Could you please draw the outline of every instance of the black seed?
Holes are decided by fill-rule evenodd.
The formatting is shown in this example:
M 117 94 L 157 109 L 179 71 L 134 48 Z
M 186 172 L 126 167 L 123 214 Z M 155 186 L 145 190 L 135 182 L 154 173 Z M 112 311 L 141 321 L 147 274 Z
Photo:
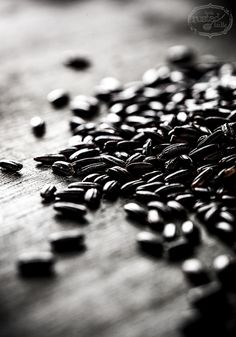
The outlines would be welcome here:
M 86 166 L 93 164 L 104 162 L 103 158 L 99 156 L 95 156 L 93 157 L 85 158 L 74 161 L 73 161 L 72 165 L 75 171 L 78 171 L 79 174 L 80 169 Z
M 184 222 L 181 227 L 182 232 L 186 239 L 193 244 L 198 244 L 200 241 L 200 233 L 199 228 L 190 220 L 188 220 Z
M 163 160 L 167 160 L 175 157 L 179 155 L 187 153 L 189 150 L 189 145 L 185 143 L 179 143 L 177 144 L 173 144 L 166 147 L 159 156 L 160 159 Z
M 46 124 L 44 120 L 38 116 L 36 116 L 32 118 L 30 123 L 31 125 L 32 130 L 35 136 L 40 137 L 44 135 L 46 130 Z
M 0 169 L 1 169 L 11 172 L 15 172 L 20 171 L 23 167 L 24 166 L 20 163 L 16 161 L 10 160 L 1 160 L 0 163 Z
M 170 261 L 177 261 L 185 259 L 189 257 L 193 252 L 193 248 L 185 238 L 179 238 L 179 239 L 173 242 L 169 243 L 166 249 L 167 257 Z
M 206 284 L 210 282 L 210 278 L 207 271 L 204 267 L 200 260 L 196 259 L 189 259 L 185 261 L 182 266 L 182 270 L 185 276 L 190 283 L 195 286 L 198 286 Z
M 153 230 L 158 232 L 162 232 L 164 225 L 163 220 L 158 210 L 154 209 L 150 209 L 148 212 L 147 220 L 149 227 Z
M 77 188 L 81 189 L 85 191 L 87 191 L 87 190 L 92 188 L 101 189 L 101 185 L 95 182 L 83 181 L 81 182 L 74 182 L 69 184 L 68 186 L 69 190 L 71 188 Z
M 185 218 L 186 214 L 186 211 L 184 207 L 178 202 L 174 200 L 171 200 L 167 202 L 167 205 L 170 210 L 172 216 L 180 219 Z
M 99 206 L 101 199 L 101 195 L 100 191 L 96 188 L 91 188 L 86 191 L 84 198 L 85 201 L 88 206 L 88 207 L 93 208 L 97 208 Z
M 85 70 L 91 66 L 91 62 L 90 61 L 87 57 L 80 55 L 73 51 L 68 51 L 65 56 L 63 64 L 67 67 L 71 68 L 75 70 L 81 70 L 79 71 Z
M 55 193 L 55 197 L 61 201 L 70 202 L 83 202 L 84 200 L 84 196 L 85 192 L 84 189 L 80 188 L 68 188 L 66 189 Z
M 124 151 L 128 152 L 132 151 L 137 148 L 139 147 L 139 143 L 134 141 L 130 141 L 124 140 L 125 141 L 121 141 L 117 143 L 117 149 L 120 151 Z
M 76 216 L 81 217 L 85 215 L 87 211 L 86 207 L 80 204 L 77 204 L 69 202 L 56 202 L 54 205 L 54 209 L 58 212 L 64 215 L 69 216 Z
M 111 178 L 120 182 L 121 183 L 125 183 L 132 179 L 132 177 L 128 171 L 124 168 L 117 166 L 113 166 L 115 167 L 109 168 L 107 169 L 107 173 Z
M 49 241 L 53 251 L 61 253 L 65 252 L 80 251 L 84 249 L 84 240 L 85 236 L 78 230 L 68 230 L 66 231 L 62 231 L 53 233 L 49 235 Z
M 106 182 L 103 188 L 104 197 L 107 199 L 113 200 L 117 199 L 119 192 L 120 188 L 120 184 L 116 181 L 115 180 L 111 180 Z
M 107 167 L 108 166 L 104 163 L 102 162 L 98 163 L 100 162 L 96 163 L 95 163 L 85 166 L 79 170 L 77 170 L 77 175 L 80 176 L 85 176 L 92 173 L 104 172 Z M 96 177 L 95 181 L 97 179 Z
M 180 170 L 179 170 L 166 176 L 164 180 L 168 183 L 183 183 L 187 184 L 192 175 L 191 171 L 190 171 L 187 169 L 182 169 Z
M 67 159 L 74 153 L 78 150 L 77 147 L 70 146 L 72 147 L 67 147 L 60 150 L 59 153 L 60 154 L 64 155 Z
M 140 191 L 144 190 L 153 192 L 158 188 L 161 186 L 163 186 L 164 183 L 160 182 L 152 182 L 154 183 L 149 183 L 143 184 L 137 187 L 136 191 Z
M 102 158 L 104 161 L 105 162 L 110 165 L 112 166 L 116 165 L 114 166 L 119 166 L 124 167 L 125 165 L 125 161 L 123 161 L 123 160 L 110 155 L 103 155 Z
M 143 181 L 141 180 L 133 180 L 128 182 L 123 185 L 122 185 L 121 189 L 121 193 L 125 196 L 127 196 L 131 195 L 135 192 L 137 187 L 142 185 L 143 183 Z
M 156 171 L 153 171 L 143 174 L 142 177 L 143 180 L 149 182 L 153 182 L 151 181 L 150 180 L 158 175 L 162 174 L 161 171 L 160 171 L 154 170 Z
M 68 104 L 69 100 L 69 94 L 65 91 L 62 89 L 55 89 L 48 94 L 47 98 L 49 102 L 50 103 L 56 108 L 62 108 L 66 106 Z
M 52 253 L 48 252 L 36 251 L 31 251 L 23 253 L 18 257 L 18 259 L 17 264 L 19 273 L 24 277 L 36 277 L 49 276 L 53 274 L 54 261 L 54 257 Z
M 86 158 L 90 158 L 96 156 L 98 156 L 100 153 L 101 152 L 97 149 L 92 149 L 85 148 L 81 149 L 72 154 L 69 158 L 71 162 Z
M 185 208 L 190 209 L 193 207 L 195 200 L 195 198 L 193 194 L 189 193 L 184 193 L 186 194 L 181 194 L 176 197 L 176 201 L 183 205 Z
M 131 163 L 126 166 L 127 170 L 132 174 L 138 176 L 136 175 L 141 175 L 147 172 L 152 171 L 154 169 L 152 164 L 143 162 L 133 162 L 135 163 Z
M 184 191 L 185 190 L 185 186 L 182 184 L 177 183 L 173 183 L 171 184 L 165 185 L 158 188 L 155 192 L 157 194 L 159 194 L 165 196 L 171 193 L 180 193 Z
M 97 173 L 94 173 L 90 174 L 83 179 L 82 182 L 94 182 L 94 180 L 98 177 L 99 177 L 101 176 Z
M 69 122 L 70 128 L 72 131 L 76 130 L 76 128 L 86 123 L 85 120 L 78 116 L 73 116 L 70 120 Z
M 99 175 L 98 177 L 94 179 L 94 183 L 96 183 L 102 186 L 104 186 L 106 182 L 110 180 L 110 177 L 108 175 L 104 174 L 103 175 Z
M 152 233 L 145 231 L 147 232 L 140 232 L 137 236 L 137 240 L 136 238 L 139 247 L 141 250 L 149 255 L 156 257 L 161 257 L 163 253 L 163 244 L 161 239 L 156 235 Z
M 137 191 L 134 197 L 135 197 L 136 200 L 144 203 L 148 203 L 152 201 L 158 200 L 158 195 L 153 192 L 151 192 L 147 190 L 140 190 L 142 191 Z
M 64 155 L 60 154 L 46 154 L 44 155 L 38 156 L 34 158 L 34 160 L 42 164 L 47 165 L 52 165 L 54 162 L 59 161 L 66 161 L 66 157 Z
M 236 238 L 235 237 L 235 230 L 232 224 L 225 222 L 221 221 L 221 222 L 216 223 L 214 229 L 214 233 L 223 241 L 230 244 L 234 242 Z
M 56 189 L 55 185 L 51 184 L 46 184 L 48 185 L 45 185 L 42 189 L 40 193 L 41 197 L 47 202 L 53 200 L 55 197 L 55 193 L 57 189 Z
M 164 182 L 164 175 L 163 173 L 159 173 L 157 170 L 158 173 L 156 174 L 146 182 L 150 183 L 159 182 Z
M 219 255 L 214 259 L 213 266 L 215 272 L 217 276 L 217 277 L 223 286 L 224 287 L 228 289 L 233 290 L 235 291 L 236 287 L 236 263 L 235 258 L 232 257 L 228 255 Z
M 163 239 L 164 237 L 165 241 L 173 241 L 177 236 L 177 228 L 176 224 L 172 223 L 171 223 L 164 225 L 163 235 Z
M 52 168 L 53 173 L 58 175 L 65 176 L 71 176 L 75 173 L 74 172 L 72 165 L 70 163 L 62 161 L 57 161 L 53 163 Z
M 145 159 L 145 156 L 139 153 L 136 153 L 132 155 L 127 159 L 126 164 L 127 165 L 132 164 L 130 163 L 141 162 Z
M 182 45 L 178 45 L 176 46 L 170 47 L 168 51 L 167 58 L 168 62 L 169 62 L 174 65 L 183 67 L 186 66 L 190 65 L 194 60 L 195 58 L 195 53 L 190 47 Z
M 147 210 L 142 206 L 134 202 L 132 202 L 124 205 L 124 209 L 127 214 L 130 218 L 134 219 L 142 223 L 145 223 L 147 219 Z
M 91 117 L 99 112 L 99 101 L 94 97 L 80 95 L 78 96 L 77 96 L 71 101 L 70 108 L 73 114 L 80 117 L 89 118 Z

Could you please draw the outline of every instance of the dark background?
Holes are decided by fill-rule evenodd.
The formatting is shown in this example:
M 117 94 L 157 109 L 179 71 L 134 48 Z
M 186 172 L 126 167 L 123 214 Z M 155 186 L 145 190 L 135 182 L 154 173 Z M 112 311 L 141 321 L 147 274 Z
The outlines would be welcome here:
M 135 237 L 138 229 L 126 221 L 121 205 L 125 201 L 120 201 L 114 204 L 104 203 L 101 209 L 89 215 L 89 224 L 85 226 L 69 221 L 56 220 L 52 207 L 41 205 L 39 191 L 46 182 L 55 182 L 58 187 L 65 186 L 65 179 L 53 176 L 49 170 L 36 169 L 32 158 L 37 154 L 53 152 L 65 146 L 70 135 L 67 121 L 70 115 L 68 109 L 57 111 L 52 110 L 45 99 L 50 90 L 60 87 L 67 89 L 71 94 L 92 94 L 94 85 L 104 76 L 115 76 L 123 82 L 139 79 L 145 70 L 163 62 L 167 48 L 174 44 L 186 44 L 195 48 L 198 53 L 213 53 L 226 60 L 234 61 L 236 45 L 233 30 L 226 35 L 210 39 L 193 34 L 187 25 L 187 16 L 196 3 L 182 0 L 119 0 L 50 1 L 42 0 L 0 0 L 0 134 L 1 158 L 15 159 L 25 163 L 21 175 L 9 175 L 0 173 L 0 313 L 0 337 L 76 336 L 89 337 L 97 336 L 102 337 L 171 337 L 178 336 L 176 328 L 188 310 L 186 295 L 187 288 L 178 265 L 168 265 L 163 261 L 152 261 L 140 255 L 136 250 Z M 59 256 L 56 268 L 57 277 L 47 280 L 22 280 L 16 275 L 15 260 L 20 251 L 31 248 L 48 249 L 47 235 L 55 230 L 79 227 L 86 233 L 88 249 L 82 256 Z M 86 72 L 74 72 L 62 66 L 62 56 L 65 49 L 75 49 L 88 55 L 94 66 Z M 197 254 L 210 266 L 213 258 L 225 248 L 208 237 Z M 47 120 L 47 134 L 42 140 L 34 139 L 29 126 L 30 117 L 38 114 Z

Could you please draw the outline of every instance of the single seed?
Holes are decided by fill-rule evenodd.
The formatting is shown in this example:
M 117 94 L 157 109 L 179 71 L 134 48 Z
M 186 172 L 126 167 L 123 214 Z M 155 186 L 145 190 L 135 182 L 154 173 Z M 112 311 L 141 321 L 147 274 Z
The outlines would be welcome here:
M 36 277 L 49 276 L 53 274 L 53 269 L 55 260 L 53 254 L 49 252 L 41 251 L 28 251 L 30 252 L 25 252 L 21 254 L 18 258 L 17 263 L 18 270 L 21 276 L 26 277 Z
M 55 197 L 55 193 L 57 189 L 55 186 L 56 185 L 51 184 L 47 184 L 41 189 L 40 193 L 41 197 L 45 200 L 44 201 L 48 202 L 54 199 Z
M 10 160 L 1 160 L 0 163 L 0 169 L 11 172 L 16 172 L 20 171 L 23 167 L 24 166 L 20 163 L 16 161 Z
M 55 89 L 48 94 L 47 98 L 49 103 L 55 108 L 62 108 L 66 106 L 68 104 L 69 100 L 69 94 L 63 89 Z
M 40 117 L 38 116 L 36 116 L 32 118 L 30 122 L 31 126 L 33 132 L 36 137 L 41 137 L 45 134 L 46 128 L 46 124 L 44 120 Z
M 56 202 L 54 205 L 54 209 L 58 212 L 64 215 L 69 216 L 76 216 L 81 217 L 85 215 L 87 211 L 86 207 L 80 204 L 77 204 L 69 202 Z
M 156 257 L 161 257 L 163 253 L 163 243 L 161 239 L 156 235 L 152 233 L 145 231 L 147 232 L 140 232 L 137 236 L 137 240 L 136 238 L 139 247 L 141 250 L 149 255 Z
M 53 233 L 49 235 L 49 241 L 53 251 L 58 252 L 64 252 L 79 251 L 84 249 L 84 240 L 85 236 L 78 230 L 68 230 L 66 231 L 62 231 Z

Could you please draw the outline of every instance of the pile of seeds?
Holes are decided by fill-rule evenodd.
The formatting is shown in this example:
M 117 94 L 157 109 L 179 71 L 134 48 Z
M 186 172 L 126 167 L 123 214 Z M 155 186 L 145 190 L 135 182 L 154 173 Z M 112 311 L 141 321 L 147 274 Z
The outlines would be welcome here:
M 78 96 L 69 102 L 73 116 L 69 123 L 73 135 L 65 148 L 56 153 L 40 155 L 34 158 L 37 162 L 51 167 L 54 174 L 71 177 L 72 181 L 65 190 L 58 191 L 51 185 L 45 187 L 41 194 L 46 201 L 54 201 L 54 210 L 66 216 L 74 216 L 79 219 L 84 217 L 88 208 L 98 208 L 102 198 L 114 200 L 119 197 L 129 199 L 123 208 L 129 218 L 142 224 L 144 229 L 137 237 L 138 246 L 146 254 L 157 257 L 163 257 L 173 262 L 190 258 L 201 241 L 202 225 L 211 234 L 233 248 L 236 240 L 235 222 L 236 212 L 236 70 L 234 65 L 221 62 L 211 55 L 197 57 L 192 50 L 184 46 L 177 46 L 170 49 L 167 56 L 167 65 L 151 69 L 145 72 L 141 81 L 134 82 L 123 85 L 115 78 L 106 78 L 95 88 L 94 97 Z M 184 334 L 193 336 L 199 330 L 192 327 L 199 320 L 202 325 L 213 314 L 219 314 L 219 307 L 227 304 L 226 282 L 236 280 L 236 263 L 233 257 L 224 256 L 215 261 L 214 267 L 218 276 L 218 281 L 210 279 L 199 260 L 188 260 L 183 266 L 184 273 L 196 288 L 191 296 L 191 303 L 199 318 L 183 328 Z M 56 90 L 48 95 L 49 102 L 56 108 L 64 107 L 69 101 L 69 95 L 62 90 Z M 98 114 L 102 107 L 108 113 L 100 122 L 85 121 Z M 52 241 L 55 249 L 55 238 L 61 242 L 63 236 L 57 234 Z M 71 246 L 68 242 L 62 245 L 63 250 Z M 69 242 L 75 237 L 69 235 Z M 76 243 L 80 240 L 77 234 Z

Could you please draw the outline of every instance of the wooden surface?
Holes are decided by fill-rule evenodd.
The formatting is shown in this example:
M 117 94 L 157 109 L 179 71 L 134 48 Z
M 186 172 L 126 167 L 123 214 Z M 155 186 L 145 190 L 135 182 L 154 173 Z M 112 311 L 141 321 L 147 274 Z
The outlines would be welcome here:
M 69 110 L 53 111 L 48 105 L 45 98 L 49 90 L 60 87 L 67 89 L 72 94 L 92 94 L 94 85 L 103 77 L 109 75 L 116 76 L 124 82 L 138 79 L 147 68 L 163 62 L 166 48 L 177 43 L 189 44 L 204 53 L 214 53 L 220 57 L 234 60 L 236 46 L 233 42 L 234 36 L 232 32 L 225 36 L 209 40 L 192 34 L 187 25 L 187 15 L 194 4 L 188 1 L 98 0 L 90 1 L 0 0 L 0 124 L 1 158 L 17 159 L 25 164 L 20 175 L 0 174 L 0 337 L 74 336 L 87 337 L 178 337 L 177 327 L 188 309 L 186 298 L 187 287 L 178 265 L 169 265 L 163 260 L 157 261 L 148 259 L 136 251 L 135 236 L 139 229 L 127 222 L 121 207 L 122 201 L 112 204 L 105 202 L 97 212 L 89 214 L 87 225 L 57 219 L 51 206 L 42 205 L 39 195 L 40 188 L 47 182 L 55 182 L 58 187 L 65 186 L 66 180 L 53 176 L 49 170 L 37 169 L 32 159 L 34 155 L 58 150 L 66 144 L 70 134 L 67 121 L 70 115 Z M 48 249 L 47 237 L 53 230 L 81 227 L 87 237 L 87 251 L 81 255 L 58 256 L 55 278 L 40 280 L 23 280 L 16 275 L 15 260 L 18 253 L 27 249 Z M 61 61 L 65 49 L 76 49 L 92 58 L 93 66 L 87 73 L 74 72 L 63 67 Z M 226 249 L 207 237 L 197 254 L 210 265 L 214 256 Z M 35 115 L 41 115 L 47 120 L 47 135 L 41 140 L 35 139 L 31 133 L 28 120 Z

